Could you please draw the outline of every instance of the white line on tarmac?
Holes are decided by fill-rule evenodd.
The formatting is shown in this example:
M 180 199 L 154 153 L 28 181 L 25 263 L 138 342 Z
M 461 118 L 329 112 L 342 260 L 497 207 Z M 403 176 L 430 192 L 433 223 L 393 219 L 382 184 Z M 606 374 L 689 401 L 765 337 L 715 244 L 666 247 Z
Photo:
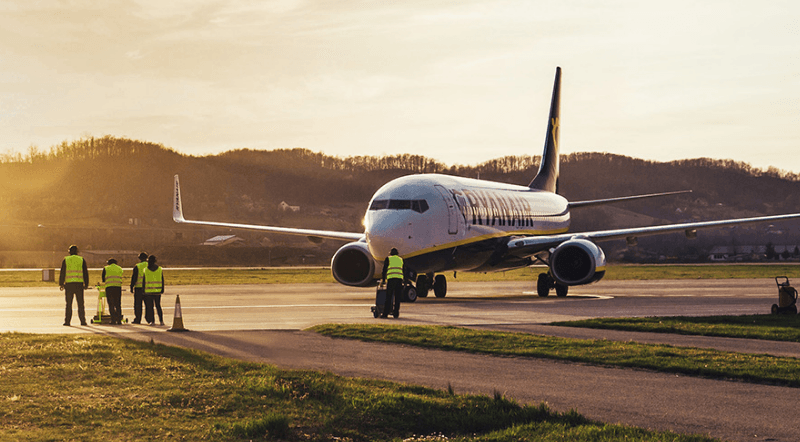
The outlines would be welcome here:
M 372 303 L 370 304 L 310 304 L 266 305 L 244 306 L 181 306 L 182 310 L 226 309 L 235 309 L 272 308 L 317 308 L 322 307 L 329 308 L 333 307 L 338 308 L 367 307 L 376 305 Z M 0 308 L 0 312 L 64 312 L 64 307 L 58 308 Z M 164 310 L 173 309 L 173 307 L 162 306 Z
M 376 304 L 373 303 L 369 304 L 298 304 L 294 305 L 290 304 L 282 305 L 266 305 L 244 306 L 182 306 L 181 308 L 185 310 L 188 309 L 241 309 L 264 308 L 306 308 L 329 307 L 343 308 L 358 307 L 364 307 L 373 306 Z

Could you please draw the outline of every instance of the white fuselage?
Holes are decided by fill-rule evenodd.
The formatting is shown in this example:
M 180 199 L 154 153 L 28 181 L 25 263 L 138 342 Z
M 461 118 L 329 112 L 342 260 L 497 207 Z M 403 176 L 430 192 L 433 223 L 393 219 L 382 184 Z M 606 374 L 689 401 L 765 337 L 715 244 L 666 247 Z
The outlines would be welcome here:
M 380 263 L 394 246 L 408 262 L 413 262 L 416 271 L 421 273 L 448 270 L 471 270 L 482 267 L 500 242 L 507 241 L 509 237 L 562 233 L 568 230 L 570 219 L 567 200 L 557 194 L 535 190 L 522 186 L 436 174 L 423 174 L 398 178 L 381 187 L 372 198 L 365 219 L 366 240 L 371 254 Z M 469 253 L 460 257 L 459 249 Z

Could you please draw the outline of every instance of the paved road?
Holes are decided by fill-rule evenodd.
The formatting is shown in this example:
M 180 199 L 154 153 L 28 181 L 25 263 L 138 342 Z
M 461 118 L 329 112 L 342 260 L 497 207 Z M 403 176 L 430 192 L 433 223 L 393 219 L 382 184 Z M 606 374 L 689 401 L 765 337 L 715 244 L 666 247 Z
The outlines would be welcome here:
M 374 296 L 372 291 L 325 284 L 301 285 L 174 287 L 164 298 L 166 327 L 151 327 L 138 325 L 63 327 L 63 296 L 55 289 L 0 289 L 0 330 L 53 333 L 100 333 L 190 347 L 245 360 L 271 363 L 283 367 L 327 370 L 347 376 L 381 378 L 440 388 L 452 385 L 456 391 L 491 394 L 497 390 L 524 403 L 546 402 L 555 409 L 565 411 L 573 408 L 592 419 L 688 433 L 702 433 L 733 441 L 774 440 L 782 441 L 799 440 L 794 426 L 797 389 L 695 378 L 524 358 L 503 358 L 428 350 L 330 339 L 301 330 L 314 324 L 375 322 L 369 311 Z M 767 313 L 778 296 L 772 280 L 740 281 L 654 281 L 606 282 L 573 290 L 570 298 L 538 298 L 527 283 L 451 283 L 446 299 L 423 299 L 403 306 L 400 319 L 388 322 L 406 324 L 442 324 L 583 337 L 660 342 L 799 357 L 800 345 L 743 340 L 687 337 L 559 328 L 545 325 L 551 321 L 600 316 L 702 315 Z M 180 295 L 184 323 L 191 333 L 163 333 L 172 322 L 174 295 Z M 124 314 L 130 316 L 130 295 L 124 295 Z M 94 303 L 88 303 L 89 316 L 95 313 Z
M 469 283 L 449 282 L 449 293 L 445 299 L 427 298 L 403 306 L 400 320 L 405 324 L 438 324 L 462 326 L 544 324 L 556 321 L 596 317 L 745 314 L 768 313 L 771 305 L 777 301 L 777 290 L 773 280 L 759 280 L 622 281 L 604 281 L 597 284 L 572 288 L 568 298 L 538 298 L 531 282 Z M 171 325 L 176 297 L 180 296 L 186 326 L 198 331 L 227 330 L 297 330 L 323 323 L 349 323 L 374 322 L 369 309 L 374 304 L 374 289 L 349 288 L 336 284 L 292 284 L 284 285 L 169 286 L 162 300 L 166 325 Z M 0 331 L 55 333 L 83 333 L 93 330 L 80 327 L 63 327 L 64 296 L 57 288 L 0 288 Z M 89 290 L 86 296 L 87 317 L 95 316 L 98 291 Z M 123 293 L 123 314 L 132 320 L 132 294 Z M 73 325 L 79 323 L 74 312 Z

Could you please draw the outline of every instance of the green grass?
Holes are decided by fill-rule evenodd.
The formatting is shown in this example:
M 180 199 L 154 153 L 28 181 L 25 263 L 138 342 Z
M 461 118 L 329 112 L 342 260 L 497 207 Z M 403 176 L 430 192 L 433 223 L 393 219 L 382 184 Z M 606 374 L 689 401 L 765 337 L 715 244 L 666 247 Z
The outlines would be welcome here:
M 692 279 L 748 279 L 771 278 L 780 275 L 786 275 L 790 277 L 800 271 L 800 266 L 795 264 L 741 265 L 704 265 L 609 265 L 603 280 L 647 280 Z M 535 283 L 539 274 L 546 270 L 542 267 L 533 267 L 503 272 L 486 274 L 461 272 L 457 274 L 457 281 L 531 281 Z
M 447 350 L 507 356 L 531 357 L 618 367 L 646 369 L 655 371 L 713 378 L 735 379 L 750 382 L 775 384 L 800 388 L 800 360 L 795 358 L 727 352 L 708 349 L 690 348 L 600 340 L 582 340 L 526 334 L 475 330 L 454 327 L 430 326 L 352 325 L 327 324 L 313 327 L 314 331 L 332 337 L 396 343 Z
M 800 269 L 800 265 L 784 264 L 771 264 L 767 265 L 613 265 L 608 267 L 604 280 L 649 280 L 672 279 L 744 279 L 773 278 L 779 275 L 787 275 L 791 278 Z M 171 269 L 167 266 L 164 273 L 168 284 L 173 285 L 273 284 L 290 283 L 331 283 L 335 282 L 328 268 L 300 268 L 286 267 L 282 268 L 182 269 Z M 524 281 L 535 282 L 544 268 L 534 267 L 495 273 L 479 273 L 459 272 L 453 281 L 466 282 Z M 38 270 L 0 270 L 0 287 L 29 287 L 52 286 L 56 283 L 41 281 L 42 272 Z M 100 270 L 90 270 L 90 280 L 93 285 L 100 280 Z M 124 278 L 130 279 L 130 269 L 125 269 Z M 448 278 L 452 278 L 452 273 L 447 273 Z
M 613 280 L 648 280 L 671 279 L 746 279 L 773 278 L 780 275 L 786 275 L 791 279 L 800 269 L 800 265 L 794 264 L 749 264 L 735 265 L 713 264 L 704 264 L 702 265 L 616 265 L 608 267 L 607 272 L 604 279 Z
M 168 285 L 217 285 L 240 284 L 277 284 L 300 283 L 336 283 L 328 268 L 298 268 L 286 267 L 279 268 L 191 269 L 164 269 L 165 280 Z M 55 282 L 42 282 L 42 271 L 11 270 L 0 271 L 0 287 L 51 287 L 57 285 L 60 270 L 56 269 Z M 89 270 L 90 283 L 94 285 L 101 280 L 101 270 Z M 123 277 L 124 286 L 129 285 L 131 274 L 130 269 L 125 269 Z
M 748 315 L 742 316 L 682 317 L 613 318 L 601 318 L 585 320 L 553 323 L 551 325 L 575 327 L 632 331 L 708 336 L 725 337 L 779 341 L 800 342 L 800 315 Z
M 685 436 L 591 422 L 575 412 L 557 413 L 542 405 L 526 407 L 495 393 L 494 397 L 467 395 L 381 381 L 362 380 L 309 371 L 282 370 L 268 365 L 235 361 L 201 352 L 154 344 L 94 335 L 40 335 L 0 333 L 0 440 L 27 441 L 71 440 L 91 441 L 134 440 L 248 441 L 253 440 L 319 441 L 428 440 L 422 436 L 437 435 L 463 441 L 596 440 L 707 441 L 712 439 L 700 436 Z

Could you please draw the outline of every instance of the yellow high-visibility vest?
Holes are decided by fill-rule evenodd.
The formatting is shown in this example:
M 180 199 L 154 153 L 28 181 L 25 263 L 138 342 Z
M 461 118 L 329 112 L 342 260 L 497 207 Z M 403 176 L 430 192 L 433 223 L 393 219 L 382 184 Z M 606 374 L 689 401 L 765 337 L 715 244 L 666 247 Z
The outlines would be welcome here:
M 158 266 L 158 270 L 152 271 L 148 268 L 145 268 L 144 275 L 144 288 L 145 294 L 160 294 L 162 290 L 162 268 Z
M 387 279 L 391 279 L 396 278 L 403 279 L 403 259 L 396 255 L 392 255 L 388 257 L 389 263 L 387 270 Z
M 147 261 L 143 261 L 139 263 L 134 266 L 138 269 L 137 274 L 137 279 L 134 285 L 135 288 L 142 288 L 143 284 L 144 272 L 148 264 Z
M 116 264 L 112 264 L 105 266 L 105 287 L 122 287 L 123 272 L 122 268 Z
M 65 269 L 66 273 L 64 283 L 71 283 L 75 282 L 84 283 L 83 274 L 83 258 L 77 255 L 71 255 L 64 258 L 66 264 Z

